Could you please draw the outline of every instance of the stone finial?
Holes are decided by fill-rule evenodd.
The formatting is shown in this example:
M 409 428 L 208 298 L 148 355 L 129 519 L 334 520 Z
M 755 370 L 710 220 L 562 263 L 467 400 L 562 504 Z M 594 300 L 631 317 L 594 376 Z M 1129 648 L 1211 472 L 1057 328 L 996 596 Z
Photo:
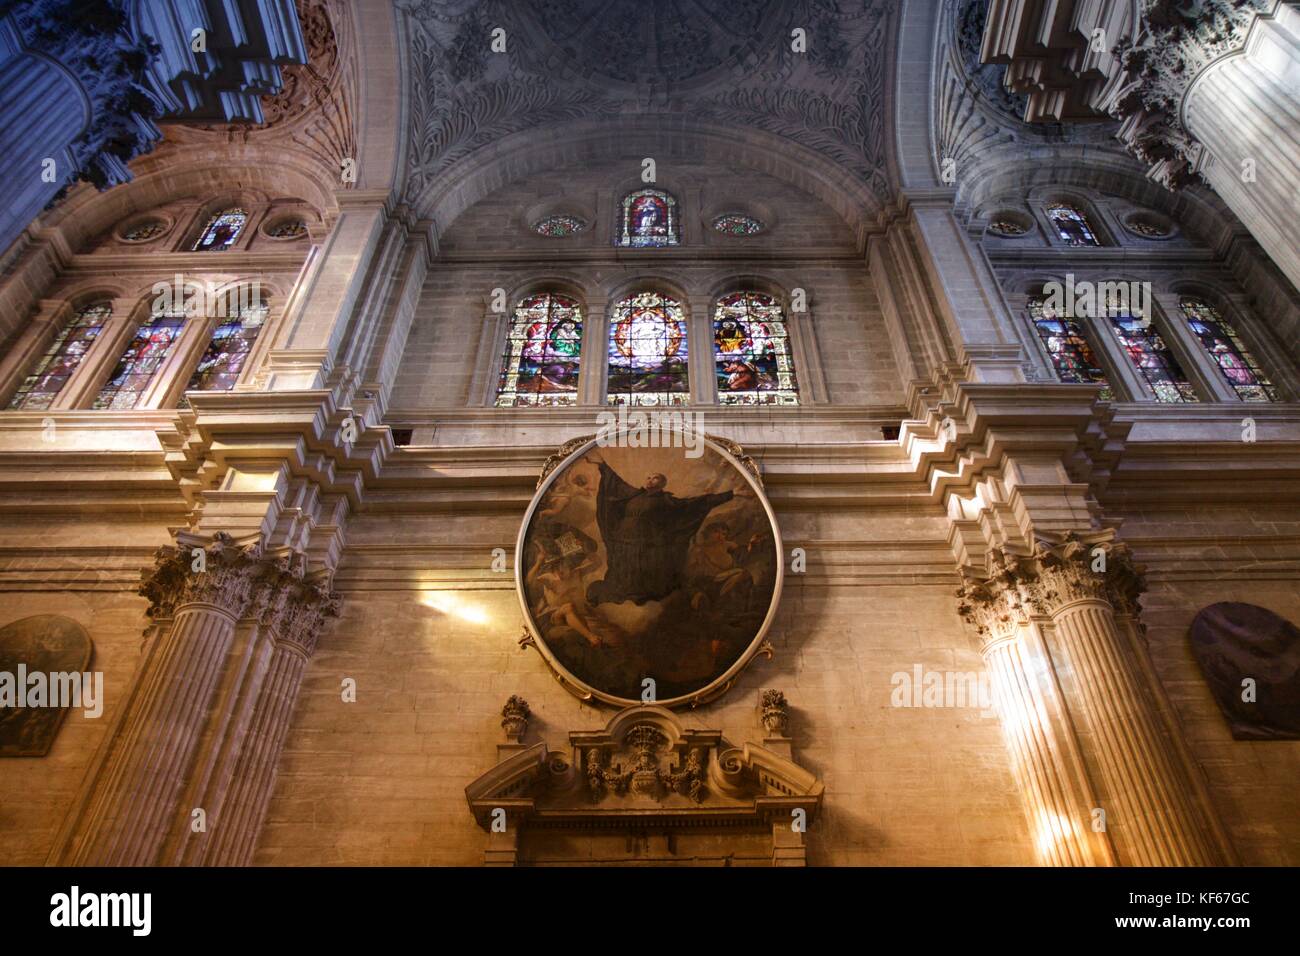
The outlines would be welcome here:
M 530 709 L 525 699 L 516 695 L 512 695 L 502 709 L 502 725 L 507 739 L 513 743 L 520 743 L 525 735 L 530 714 Z
M 773 689 L 766 689 L 761 692 L 760 698 L 761 704 L 761 721 L 766 732 L 771 736 L 783 737 L 788 735 L 788 703 L 786 697 L 782 691 Z

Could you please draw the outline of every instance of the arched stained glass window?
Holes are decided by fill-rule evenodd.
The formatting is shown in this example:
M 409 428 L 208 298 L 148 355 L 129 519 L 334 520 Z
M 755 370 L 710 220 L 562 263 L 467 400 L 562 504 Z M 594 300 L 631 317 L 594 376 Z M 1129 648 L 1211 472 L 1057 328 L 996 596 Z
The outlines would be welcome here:
M 1243 402 L 1276 402 L 1281 400 L 1278 391 L 1240 339 L 1232 325 L 1214 308 L 1203 300 L 1184 296 L 1180 301 L 1180 307 L 1189 326 L 1216 364 L 1226 380 Z
M 249 355 L 264 325 L 269 311 L 265 301 L 244 301 L 236 305 L 229 316 L 220 320 L 184 391 L 227 391 L 233 389 Z M 187 408 L 188 401 L 182 396 L 179 405 Z
M 243 209 L 233 208 L 212 216 L 195 245 L 192 251 L 222 251 L 228 249 L 237 239 L 247 222 L 247 214 Z
M 777 404 L 796 405 L 800 402 L 786 326 L 781 308 L 771 296 L 755 292 L 739 292 L 725 296 L 718 301 L 713 320 L 714 352 L 719 404 L 731 405 Z
M 93 409 L 134 409 L 144 393 L 171 352 L 185 324 L 185 311 L 173 310 L 154 314 L 138 328 L 92 405 Z
M 1046 212 L 1060 239 L 1071 246 L 1100 246 L 1099 242 L 1085 215 L 1073 205 L 1062 203 L 1047 206 Z
M 652 189 L 643 189 L 628 194 L 622 201 L 620 224 L 616 244 L 625 247 L 653 247 L 678 245 L 679 239 L 679 226 L 675 198 L 665 191 Z
M 82 307 L 56 336 L 32 371 L 19 386 L 7 407 L 12 410 L 25 409 L 37 410 L 49 408 L 69 379 L 79 366 L 111 315 L 111 303 L 97 302 Z
M 644 292 L 619 301 L 612 311 L 609 343 L 608 400 L 611 404 L 654 405 L 687 404 L 691 398 L 688 371 L 688 329 L 683 309 L 677 301 L 655 292 Z
M 1166 403 L 1198 402 L 1198 397 L 1173 353 L 1151 320 L 1136 316 L 1125 310 L 1115 310 L 1110 313 L 1110 320 L 1130 360 L 1152 389 L 1158 401 Z
M 1104 385 L 1099 398 L 1112 401 L 1114 396 L 1104 372 L 1098 362 L 1091 346 L 1077 322 L 1072 319 L 1060 316 L 1046 306 L 1043 297 L 1031 297 L 1027 304 L 1029 315 L 1037 333 L 1047 350 L 1059 379 L 1065 383 L 1098 384 Z
M 577 403 L 583 326 L 582 309 L 576 300 L 548 292 L 527 297 L 520 301 L 512 316 L 503 357 L 496 401 L 497 407 L 573 405 Z

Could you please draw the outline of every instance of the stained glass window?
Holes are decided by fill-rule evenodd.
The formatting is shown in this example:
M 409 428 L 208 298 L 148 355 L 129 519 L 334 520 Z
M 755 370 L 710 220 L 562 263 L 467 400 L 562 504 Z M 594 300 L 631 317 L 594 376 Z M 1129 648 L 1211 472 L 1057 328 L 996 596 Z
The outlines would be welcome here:
M 1055 204 L 1048 207 L 1046 212 L 1061 240 L 1072 246 L 1099 246 L 1100 244 L 1085 215 L 1071 204 Z
M 126 241 L 143 243 L 158 237 L 166 231 L 167 225 L 162 219 L 146 219 L 136 222 L 122 231 L 121 236 Z
M 68 380 L 79 366 L 111 315 L 111 305 L 107 302 L 98 302 L 82 307 L 56 336 L 35 367 L 19 386 L 7 407 L 12 410 L 23 409 L 37 410 L 49 408 Z
M 1098 362 L 1091 346 L 1077 322 L 1057 314 L 1046 306 L 1043 297 L 1031 297 L 1027 304 L 1031 320 L 1038 335 L 1046 347 L 1060 381 L 1067 383 L 1098 384 L 1105 386 L 1099 396 L 1104 400 L 1113 400 L 1114 396 L 1104 372 Z
M 269 237 L 288 240 L 300 238 L 309 232 L 305 220 L 298 218 L 290 218 L 279 221 L 265 230 Z
M 186 316 L 182 310 L 156 313 L 139 327 L 92 405 L 96 409 L 133 409 L 170 353 L 184 326 Z
M 622 300 L 614 307 L 610 330 L 608 384 L 608 399 L 611 404 L 647 405 L 686 404 L 690 398 L 688 371 L 688 331 L 683 309 L 677 301 L 654 292 L 645 292 Z
M 1027 227 L 1021 223 L 1009 218 L 999 218 L 992 221 L 989 226 L 989 231 L 999 236 L 1008 237 L 1017 237 L 1025 235 L 1028 231 Z
M 1159 221 L 1148 216 L 1137 215 L 1126 220 L 1125 225 L 1128 230 L 1140 236 L 1150 239 L 1157 239 L 1166 238 L 1171 235 L 1171 229 Z
M 550 238 L 566 238 L 576 234 L 586 228 L 587 222 L 580 217 L 564 214 L 547 216 L 535 223 L 533 228 L 540 235 Z
M 583 322 L 582 310 L 575 300 L 562 295 L 543 293 L 522 299 L 513 313 L 503 357 L 496 402 L 498 407 L 575 405 L 577 401 Z
M 1175 356 L 1151 321 L 1122 310 L 1111 311 L 1110 320 L 1130 360 L 1152 389 L 1158 401 L 1168 403 L 1195 402 L 1199 400 Z
M 725 235 L 743 237 L 756 235 L 764 231 L 765 226 L 762 221 L 752 217 L 737 213 L 719 215 L 711 222 L 714 230 Z
M 629 194 L 623 199 L 620 226 L 616 245 L 631 247 L 649 247 L 677 245 L 679 241 L 676 201 L 670 194 L 659 190 L 644 189 Z
M 774 404 L 795 405 L 799 403 L 794 368 L 782 310 L 771 296 L 754 292 L 740 292 L 725 296 L 718 301 L 713 323 L 715 365 L 719 403 L 732 405 Z
M 226 210 L 212 217 L 194 247 L 194 251 L 221 251 L 229 248 L 239 236 L 247 221 L 247 213 L 241 209 L 236 208 Z
M 1182 312 L 1189 326 L 1216 364 L 1226 380 L 1243 402 L 1276 402 L 1281 400 L 1277 390 L 1240 339 L 1232 325 L 1204 300 L 1184 296 L 1180 302 Z
M 222 319 L 214 331 L 212 337 L 184 391 L 227 391 L 233 389 L 255 342 L 264 325 L 268 312 L 268 306 L 261 301 L 235 310 L 230 317 Z M 182 397 L 179 404 L 185 408 L 189 403 Z

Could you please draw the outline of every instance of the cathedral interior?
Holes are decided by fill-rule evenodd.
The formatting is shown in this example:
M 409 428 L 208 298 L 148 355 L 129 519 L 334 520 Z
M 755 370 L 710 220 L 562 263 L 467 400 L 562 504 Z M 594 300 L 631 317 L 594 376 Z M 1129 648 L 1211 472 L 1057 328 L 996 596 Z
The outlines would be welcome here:
M 31 866 L 1298 866 L 1300 843 L 1300 3 L 1275 0 L 780 0 L 9 0 L 0 10 L 0 514 L 0 863 Z

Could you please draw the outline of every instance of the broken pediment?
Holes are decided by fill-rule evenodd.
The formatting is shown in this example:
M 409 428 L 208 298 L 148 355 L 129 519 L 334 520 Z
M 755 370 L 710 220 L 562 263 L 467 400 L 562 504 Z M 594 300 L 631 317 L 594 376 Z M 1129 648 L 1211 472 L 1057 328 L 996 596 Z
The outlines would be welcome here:
M 570 732 L 566 748 L 551 750 L 545 742 L 503 744 L 501 761 L 466 787 L 467 800 L 477 822 L 489 833 L 487 863 L 548 862 L 541 858 L 520 858 L 520 847 L 545 843 L 538 831 L 566 832 L 550 841 L 553 846 L 573 846 L 576 834 L 621 831 L 649 847 L 652 836 L 664 838 L 667 857 L 646 862 L 671 862 L 678 833 L 713 834 L 706 857 L 728 863 L 728 839 L 745 848 L 745 859 L 753 863 L 758 853 L 768 853 L 768 863 L 804 864 L 803 834 L 814 821 L 822 800 L 823 783 L 791 759 L 789 737 L 778 736 L 733 747 L 718 731 L 689 728 L 670 711 L 657 705 L 638 705 L 617 712 L 602 730 Z M 507 707 L 507 736 L 518 741 L 520 702 L 516 697 Z M 578 855 L 566 862 L 601 862 Z M 754 837 L 762 837 L 769 849 L 761 851 Z M 575 839 L 590 851 L 591 840 Z

